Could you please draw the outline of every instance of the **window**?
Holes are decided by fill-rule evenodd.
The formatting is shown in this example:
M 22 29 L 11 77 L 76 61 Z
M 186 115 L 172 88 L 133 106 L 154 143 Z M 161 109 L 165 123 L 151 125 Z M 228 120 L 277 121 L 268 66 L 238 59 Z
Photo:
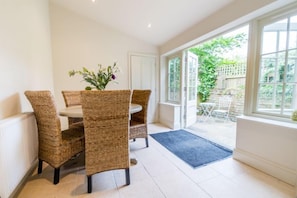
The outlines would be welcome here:
M 292 115 L 293 110 L 297 108 L 297 10 L 293 13 L 284 14 L 276 19 L 272 16 L 265 19 L 259 23 L 259 30 L 261 30 L 260 38 L 259 39 L 261 44 L 258 56 L 259 64 L 259 71 L 257 85 L 256 110 L 257 113 L 281 117 L 288 118 Z
M 170 102 L 179 103 L 180 101 L 180 93 L 181 75 L 180 71 L 181 65 L 181 58 L 179 57 L 173 57 L 175 58 L 170 58 L 168 62 L 168 101 Z

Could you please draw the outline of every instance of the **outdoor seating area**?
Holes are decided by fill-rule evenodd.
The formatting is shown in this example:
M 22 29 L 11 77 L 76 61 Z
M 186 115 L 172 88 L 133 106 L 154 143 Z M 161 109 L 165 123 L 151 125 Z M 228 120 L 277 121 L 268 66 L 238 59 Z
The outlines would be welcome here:
M 194 133 L 200 136 L 213 141 L 230 149 L 235 149 L 236 133 L 236 117 L 230 118 L 231 105 L 237 105 L 233 103 L 232 96 L 221 96 L 218 98 L 218 102 L 204 102 L 199 105 L 197 115 L 197 122 L 189 127 L 188 128 Z
M 234 101 L 232 96 L 230 95 L 222 95 L 217 98 L 217 100 L 214 99 L 216 98 L 210 98 L 209 101 L 205 102 L 201 102 L 197 108 L 197 113 L 199 116 L 199 121 L 202 122 L 206 122 L 216 120 L 232 121 L 236 121 L 236 116 L 238 116 L 243 112 L 236 112 L 237 109 L 239 105 L 236 103 L 239 101 Z

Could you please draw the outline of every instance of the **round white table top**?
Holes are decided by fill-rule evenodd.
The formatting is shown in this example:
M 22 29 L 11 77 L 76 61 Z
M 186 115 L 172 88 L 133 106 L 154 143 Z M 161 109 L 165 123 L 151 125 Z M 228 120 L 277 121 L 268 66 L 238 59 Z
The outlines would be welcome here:
M 82 106 L 80 105 L 76 105 L 78 106 L 73 106 L 62 109 L 59 111 L 59 115 L 62 116 L 77 118 L 82 118 L 83 116 L 82 110 Z M 138 104 L 131 103 L 130 108 L 130 114 L 132 114 L 138 112 L 142 110 L 142 106 Z

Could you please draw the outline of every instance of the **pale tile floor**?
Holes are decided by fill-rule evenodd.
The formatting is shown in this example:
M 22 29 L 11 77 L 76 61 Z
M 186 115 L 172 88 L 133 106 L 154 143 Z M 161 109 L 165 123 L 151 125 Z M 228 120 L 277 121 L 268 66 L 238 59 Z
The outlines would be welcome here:
M 123 170 L 111 171 L 100 173 L 93 176 L 93 191 L 90 195 L 87 192 L 86 177 L 82 162 L 78 162 L 83 156 L 77 160 L 73 160 L 70 164 L 65 165 L 61 173 L 60 183 L 56 185 L 52 185 L 53 169 L 48 166 L 44 167 L 42 175 L 37 175 L 35 171 L 19 194 L 19 198 L 39 198 L 82 197 L 89 198 L 93 197 L 120 198 L 192 198 L 272 198 L 292 198 L 295 194 L 295 188 L 251 167 L 230 158 L 199 168 L 193 169 L 164 148 L 150 137 L 149 141 L 150 145 L 149 149 L 144 147 L 144 141 L 140 139 L 135 142 L 131 143 L 131 157 L 137 158 L 138 163 L 130 167 L 131 183 L 129 186 L 125 186 L 125 176 Z M 153 124 L 149 126 L 150 133 L 168 131 L 169 129 L 160 125 Z
M 223 119 L 215 118 L 209 118 L 208 120 L 204 121 L 205 118 L 198 116 L 197 118 L 197 122 L 193 125 L 188 128 L 188 130 L 200 136 L 210 140 L 226 147 L 232 150 L 235 148 L 236 138 L 236 122 L 231 121 L 227 121 Z

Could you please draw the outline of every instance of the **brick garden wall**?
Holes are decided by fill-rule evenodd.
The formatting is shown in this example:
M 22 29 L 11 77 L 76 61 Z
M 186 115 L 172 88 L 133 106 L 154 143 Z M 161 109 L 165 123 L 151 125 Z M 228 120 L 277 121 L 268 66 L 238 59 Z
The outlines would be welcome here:
M 238 65 L 229 65 L 219 68 L 218 69 L 218 74 L 217 84 L 215 88 L 212 92 L 208 102 L 213 102 L 217 104 L 218 107 L 219 96 L 220 97 L 226 95 L 232 97 L 232 102 L 229 115 L 231 121 L 236 121 L 236 116 L 242 115 L 243 114 L 244 104 L 245 84 L 246 66 L 245 64 L 240 64 Z

